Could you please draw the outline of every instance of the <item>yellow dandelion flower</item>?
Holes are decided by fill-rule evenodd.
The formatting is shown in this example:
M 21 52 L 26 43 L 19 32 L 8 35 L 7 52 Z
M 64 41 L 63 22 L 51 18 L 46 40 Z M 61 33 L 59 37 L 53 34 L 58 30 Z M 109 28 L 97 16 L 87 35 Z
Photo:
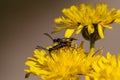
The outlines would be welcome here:
M 51 56 L 50 56 L 43 50 L 34 50 L 34 57 L 30 58 L 32 57 L 28 58 L 28 59 L 25 64 L 30 67 L 28 70 L 25 70 L 27 74 L 27 75 L 31 74 L 31 73 L 36 75 L 40 77 L 41 78 L 43 79 L 41 80 L 80 80 L 80 75 L 85 74 L 91 70 L 91 66 L 90 68 L 91 63 L 95 60 L 96 57 L 94 56 L 95 52 L 95 50 L 94 49 L 90 49 L 92 50 L 88 53 L 85 53 L 83 48 L 82 46 L 84 45 L 81 45 L 81 47 L 74 47 L 68 46 L 60 48 L 61 49 L 54 50 L 50 52 Z
M 120 23 L 120 10 L 116 11 L 113 7 L 110 11 L 108 8 L 107 4 L 102 3 L 98 3 L 100 4 L 97 4 L 95 8 L 90 5 L 83 4 L 79 4 L 81 5 L 79 6 L 74 5 L 69 8 L 64 8 L 62 11 L 65 16 L 59 17 L 60 18 L 55 18 L 56 28 L 56 30 L 52 33 L 58 32 L 65 29 L 66 30 L 65 35 L 65 37 L 70 38 L 73 33 L 78 34 L 82 31 L 83 31 L 84 28 L 87 28 L 87 32 L 89 35 L 93 35 L 93 34 L 97 29 L 97 32 L 100 38 L 104 38 L 104 30 L 105 28 L 112 29 L 112 27 L 108 24 L 114 23 L 112 22 L 119 23 Z
M 120 53 L 117 60 L 116 57 L 117 56 L 110 54 L 108 51 L 106 59 L 105 57 L 103 57 L 99 58 L 97 61 L 93 62 L 92 66 L 93 70 L 94 71 L 92 71 L 88 74 L 87 75 L 85 80 L 119 80 L 120 78 Z

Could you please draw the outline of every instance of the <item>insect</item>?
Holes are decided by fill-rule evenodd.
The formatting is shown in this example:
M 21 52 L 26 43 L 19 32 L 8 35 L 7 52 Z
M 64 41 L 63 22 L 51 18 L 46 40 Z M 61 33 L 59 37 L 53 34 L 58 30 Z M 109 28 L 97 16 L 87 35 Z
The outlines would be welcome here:
M 48 51 L 50 52 L 57 49 L 67 46 L 71 46 L 72 41 L 76 40 L 78 39 L 72 38 L 59 38 L 53 39 L 48 33 L 44 33 L 44 35 L 48 36 L 53 42 L 54 45 L 55 43 L 57 44 L 51 47 L 53 48 L 49 48 Z M 46 48 L 42 48 L 41 46 L 37 46 L 37 48 L 41 48 L 46 50 Z

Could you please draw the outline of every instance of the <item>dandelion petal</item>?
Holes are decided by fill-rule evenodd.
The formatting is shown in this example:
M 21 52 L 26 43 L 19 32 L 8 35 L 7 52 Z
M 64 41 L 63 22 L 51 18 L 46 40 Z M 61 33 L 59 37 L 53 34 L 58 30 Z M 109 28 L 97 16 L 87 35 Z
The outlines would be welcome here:
M 65 37 L 68 38 L 70 38 L 72 35 L 74 31 L 74 29 L 67 29 L 65 33 Z
M 104 35 L 103 31 L 102 26 L 98 24 L 98 31 L 100 38 L 102 38 L 103 40 L 104 36 Z

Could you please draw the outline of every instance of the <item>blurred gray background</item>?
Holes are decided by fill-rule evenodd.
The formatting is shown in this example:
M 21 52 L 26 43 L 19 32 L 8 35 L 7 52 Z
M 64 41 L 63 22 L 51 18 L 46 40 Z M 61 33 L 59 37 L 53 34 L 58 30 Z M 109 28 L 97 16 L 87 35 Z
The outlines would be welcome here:
M 108 4 L 110 9 L 111 8 L 113 7 L 119 9 L 120 9 L 120 1 L 118 0 L 72 0 L 0 0 L 0 80 L 25 80 L 25 79 L 24 76 L 25 74 L 24 69 L 26 68 L 24 64 L 28 57 L 33 55 L 33 50 L 35 49 L 36 45 L 40 45 L 44 47 L 52 44 L 52 42 L 49 38 L 42 34 L 46 32 L 49 33 L 52 31 L 53 31 L 54 22 L 54 18 L 58 17 L 62 15 L 61 10 L 66 7 L 69 7 L 74 4 L 86 3 L 90 3 L 95 4 L 99 2 L 103 2 Z M 120 33 L 120 25 L 117 24 L 113 24 L 113 30 L 111 31 L 107 29 L 105 31 L 105 39 L 101 40 L 96 42 L 96 49 L 97 49 L 103 46 L 104 48 L 104 54 L 109 51 L 114 54 L 118 54 L 116 53 L 120 52 L 120 37 L 119 39 Z M 54 35 L 52 35 L 54 38 L 61 37 L 63 36 L 64 30 L 62 33 L 58 33 Z M 73 36 L 75 37 L 79 40 L 76 42 L 80 43 L 80 41 L 85 40 L 80 36 L 82 35 Z M 32 75 L 27 80 L 39 80 L 39 78 L 37 77 Z M 85 48 L 87 52 L 89 49 L 89 45 L 88 41 L 85 41 Z

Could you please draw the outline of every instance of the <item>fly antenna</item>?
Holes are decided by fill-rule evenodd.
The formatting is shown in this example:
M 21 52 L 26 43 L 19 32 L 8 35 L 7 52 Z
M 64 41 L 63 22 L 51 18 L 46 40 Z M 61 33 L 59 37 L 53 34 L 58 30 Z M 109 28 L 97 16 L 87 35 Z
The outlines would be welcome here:
M 44 33 L 44 35 L 48 36 L 50 39 L 54 41 L 54 40 L 48 33 Z
M 42 49 L 48 51 L 47 49 L 41 46 L 37 45 L 36 48 L 37 49 Z

